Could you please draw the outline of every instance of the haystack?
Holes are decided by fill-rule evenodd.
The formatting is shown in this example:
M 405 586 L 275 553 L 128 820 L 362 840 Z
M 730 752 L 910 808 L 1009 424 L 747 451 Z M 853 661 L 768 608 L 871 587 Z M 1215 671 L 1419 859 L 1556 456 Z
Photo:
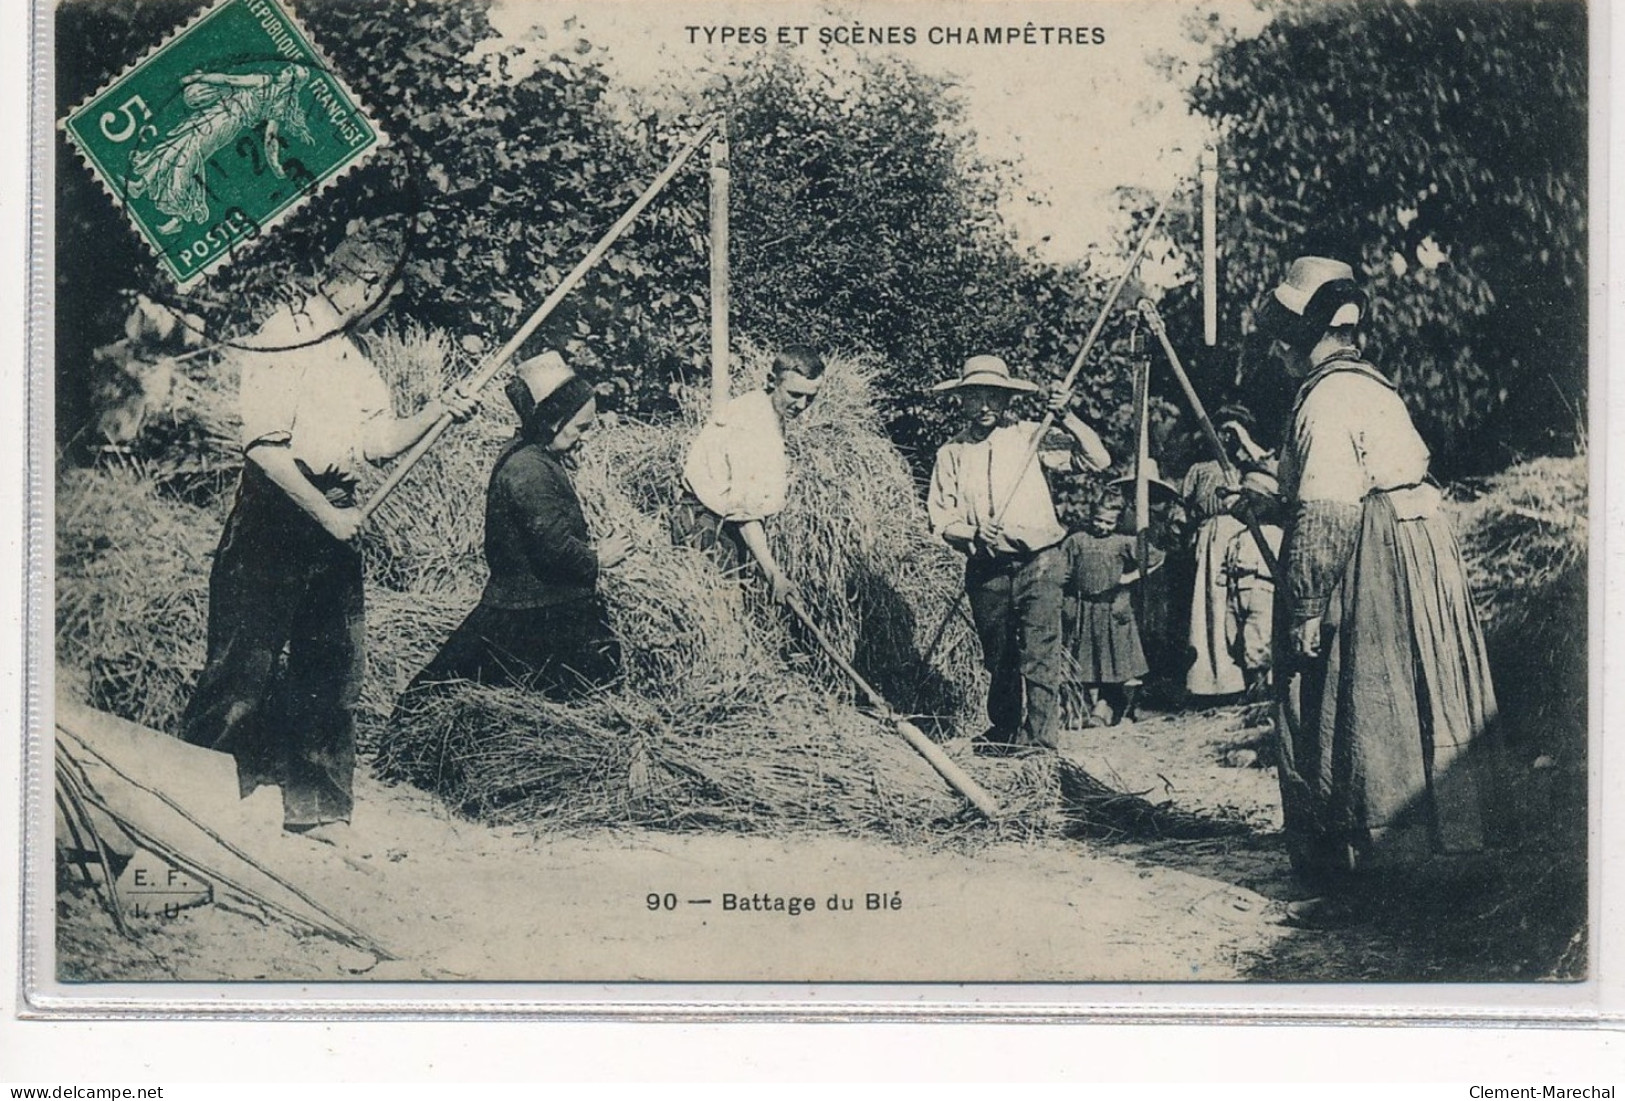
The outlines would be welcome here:
M 1456 504 L 1456 518 L 1475 601 L 1482 618 L 1499 702 L 1510 742 L 1523 762 L 1546 757 L 1563 765 L 1575 783 L 1573 795 L 1583 809 L 1588 697 L 1589 527 L 1587 457 L 1583 455 L 1542 458 L 1519 464 L 1486 481 L 1471 500 Z M 1583 832 L 1583 810 L 1574 824 Z
M 1476 603 L 1482 616 L 1507 749 L 1500 815 L 1518 843 L 1495 884 L 1467 908 L 1458 894 L 1436 900 L 1436 912 L 1450 917 L 1421 924 L 1443 929 L 1474 958 L 1515 961 L 1520 974 L 1534 977 L 1583 978 L 1587 959 L 1588 716 L 1589 528 L 1587 455 L 1541 458 L 1517 465 L 1486 481 L 1471 499 L 1456 505 L 1456 519 Z
M 755 578 L 726 578 L 706 555 L 670 544 L 666 516 L 676 499 L 682 458 L 701 421 L 698 401 L 688 400 L 682 416 L 662 424 L 622 421 L 601 429 L 583 449 L 575 479 L 595 533 L 629 533 L 638 550 L 602 581 L 628 666 L 625 682 L 582 703 L 562 706 L 527 694 L 465 685 L 392 724 L 379 749 L 382 768 L 443 792 L 456 805 L 481 816 L 569 825 L 618 822 L 679 826 L 879 828 L 903 833 L 961 814 L 961 804 L 886 725 L 855 710 L 852 688 L 767 600 Z M 862 361 L 835 356 L 821 398 L 788 438 L 795 478 L 789 508 L 769 527 L 777 556 L 836 645 L 887 695 L 945 733 L 968 721 L 980 698 L 981 676 L 968 630 L 924 666 L 925 634 L 957 589 L 957 560 L 930 537 L 904 461 L 879 430 Z M 411 593 L 463 591 L 471 608 L 482 576 L 477 560 L 483 475 L 470 480 L 469 469 L 488 464 L 513 424 L 506 411 L 495 411 L 479 430 L 455 439 L 387 512 L 379 535 L 389 550 L 385 576 L 405 579 Z M 1042 819 L 1045 789 L 1016 764 L 984 769 Z M 404 399 L 411 395 L 417 345 L 407 342 L 378 356 Z M 758 385 L 768 357 L 751 354 L 746 385 Z
M 671 422 L 608 425 L 585 447 L 576 479 L 595 532 L 628 531 L 639 549 L 604 579 L 605 593 L 628 660 L 625 682 L 581 704 L 564 706 L 514 692 L 464 685 L 381 735 L 399 693 L 478 600 L 485 578 L 482 554 L 483 494 L 491 463 L 515 425 L 498 392 L 491 393 L 485 416 L 450 433 L 383 509 L 363 542 L 368 572 L 368 671 L 361 712 L 364 739 L 374 743 L 382 768 L 440 790 L 452 803 L 482 817 L 573 826 L 619 821 L 674 826 L 877 828 L 898 835 L 961 817 L 963 805 L 885 724 L 857 710 L 850 686 L 803 642 L 753 578 L 725 578 L 705 555 L 671 545 L 665 525 L 684 451 L 701 421 L 696 400 Z M 974 638 L 956 621 L 928 669 L 921 660 L 929 631 L 958 589 L 958 560 L 930 537 L 905 465 L 875 420 L 863 361 L 834 356 L 825 391 L 788 439 L 796 482 L 789 508 L 772 527 L 776 554 L 837 646 L 892 700 L 942 735 L 972 731 L 984 687 Z M 224 493 L 195 503 L 148 467 L 68 471 L 59 483 L 59 656 L 64 675 L 83 683 L 92 704 L 172 733 L 202 662 L 209 562 L 230 500 Z M 414 330 L 373 338 L 370 347 L 402 410 L 409 410 L 469 369 L 461 353 L 441 334 Z M 1050 829 L 1056 783 L 1042 768 L 1025 762 L 966 762 L 1012 809 L 1015 829 Z M 768 357 L 752 352 L 742 386 L 759 384 Z

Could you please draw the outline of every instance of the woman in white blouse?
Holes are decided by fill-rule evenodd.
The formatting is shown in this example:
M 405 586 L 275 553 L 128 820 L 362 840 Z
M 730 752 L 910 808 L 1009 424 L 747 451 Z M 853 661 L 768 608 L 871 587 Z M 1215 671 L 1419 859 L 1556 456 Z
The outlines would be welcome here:
M 1275 635 L 1283 708 L 1279 770 L 1286 829 L 1295 869 L 1322 896 L 1289 907 L 1289 922 L 1325 927 L 1359 921 L 1375 901 L 1370 873 L 1385 867 L 1417 868 L 1442 855 L 1482 850 L 1495 812 L 1489 802 L 1488 748 L 1497 710 L 1481 630 L 1473 608 L 1457 541 L 1428 474 L 1429 452 L 1392 382 L 1359 355 L 1358 336 L 1368 303 L 1347 263 L 1304 256 L 1266 301 L 1259 323 L 1298 387 L 1279 466 L 1286 517 L 1283 561 L 1287 582 Z

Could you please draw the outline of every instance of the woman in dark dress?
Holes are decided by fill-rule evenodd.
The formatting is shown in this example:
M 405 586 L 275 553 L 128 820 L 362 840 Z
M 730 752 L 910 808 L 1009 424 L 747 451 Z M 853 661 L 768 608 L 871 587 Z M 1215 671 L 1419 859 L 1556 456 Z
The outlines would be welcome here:
M 429 686 L 458 679 L 533 689 L 559 701 L 575 698 L 618 677 L 622 655 L 597 589 L 598 571 L 619 565 L 631 547 L 626 535 L 613 535 L 594 545 L 566 461 L 595 423 L 596 405 L 591 387 L 575 375 L 556 352 L 550 352 L 521 363 L 506 393 L 520 415 L 521 429 L 495 462 L 486 498 L 485 550 L 490 576 L 480 602 L 408 688 L 403 705 Z

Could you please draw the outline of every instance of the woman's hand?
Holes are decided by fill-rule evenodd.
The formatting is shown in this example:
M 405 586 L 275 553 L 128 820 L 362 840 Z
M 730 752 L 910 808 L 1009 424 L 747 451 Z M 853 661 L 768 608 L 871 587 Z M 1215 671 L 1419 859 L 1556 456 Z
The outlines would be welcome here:
M 341 543 L 349 543 L 356 539 L 361 529 L 361 517 L 360 510 L 355 508 L 340 508 L 329 505 L 313 514 L 320 526 Z
M 771 596 L 776 603 L 785 604 L 795 599 L 799 599 L 799 591 L 791 580 L 780 570 L 775 569 L 768 574 Z

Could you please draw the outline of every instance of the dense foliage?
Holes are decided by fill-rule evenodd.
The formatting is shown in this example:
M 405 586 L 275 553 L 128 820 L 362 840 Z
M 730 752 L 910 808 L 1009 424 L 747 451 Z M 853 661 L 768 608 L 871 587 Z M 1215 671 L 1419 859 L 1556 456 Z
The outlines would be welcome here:
M 1223 44 L 1194 88 L 1190 101 L 1218 126 L 1228 191 L 1220 217 L 1229 331 L 1299 251 L 1322 251 L 1355 263 L 1377 303 L 1372 336 L 1374 358 L 1397 378 L 1435 449 L 1455 469 L 1504 465 L 1515 451 L 1544 452 L 1568 446 L 1582 425 L 1586 386 L 1587 85 L 1585 5 L 1574 0 L 1519 0 L 1469 4 L 1443 0 L 1343 0 L 1284 7 L 1259 37 Z
M 1016 245 L 998 210 L 1021 186 L 1014 167 L 981 157 L 954 88 L 900 61 L 767 51 L 733 76 L 648 109 L 611 83 L 590 43 L 557 31 L 540 66 L 497 41 L 485 0 L 378 5 L 370 0 L 304 0 L 296 14 L 393 139 L 386 149 L 185 300 L 220 332 L 238 329 L 361 223 L 387 216 L 411 228 L 401 315 L 447 331 L 472 355 L 502 342 L 707 117 L 725 117 L 731 142 L 733 328 L 758 346 L 793 340 L 876 357 L 882 419 L 920 471 L 944 434 L 945 403 L 926 394 L 968 354 L 994 350 L 1027 373 L 1058 378 L 1070 363 L 1132 241 L 1125 239 L 1068 268 L 1042 263 Z M 1442 0 L 1338 0 L 1284 6 L 1258 38 L 1222 40 L 1190 92 L 1194 109 L 1214 121 L 1223 155 L 1221 347 L 1202 348 L 1194 283 L 1172 288 L 1161 304 L 1198 389 L 1216 404 L 1262 359 L 1240 343 L 1251 305 L 1298 251 L 1327 251 L 1356 263 L 1376 298 L 1372 355 L 1398 378 L 1446 472 L 1503 465 L 1513 452 L 1561 450 L 1572 439 L 1585 402 L 1585 9 L 1571 0 L 1463 4 Z M 533 340 L 559 347 L 640 414 L 668 413 L 676 386 L 701 379 L 707 365 L 707 179 L 701 152 Z M 58 158 L 59 424 L 65 438 L 85 420 L 83 380 L 92 348 L 115 337 L 131 291 L 174 297 L 118 211 L 62 142 Z M 65 3 L 57 13 L 58 107 L 64 113 L 200 8 L 198 0 Z M 1126 455 L 1130 309 L 1116 311 L 1080 387 L 1083 411 L 1104 425 L 1116 453 Z M 1194 189 L 1177 198 L 1165 234 L 1195 272 Z M 1256 372 L 1242 394 L 1270 435 L 1286 388 Z M 1128 225 L 1142 225 L 1157 197 L 1124 191 Z M 1180 402 L 1159 357 L 1159 401 Z
M 316 259 L 363 222 L 388 217 L 411 229 L 401 314 L 451 332 L 473 354 L 504 340 L 709 115 L 725 117 L 731 146 L 733 325 L 758 345 L 798 340 L 840 351 L 879 353 L 881 411 L 895 438 L 924 466 L 942 434 L 943 403 L 923 393 L 975 351 L 998 350 L 1025 371 L 1064 372 L 1097 306 L 1102 287 L 1092 271 L 1059 271 L 1020 253 L 1000 220 L 999 199 L 1017 185 L 1008 168 L 980 160 L 951 88 L 898 61 L 802 62 L 786 54 L 766 54 L 733 82 L 693 92 L 675 118 L 651 112 L 636 120 L 606 100 L 607 78 L 586 41 L 555 42 L 549 60 L 520 74 L 513 49 L 495 48 L 483 1 L 380 6 L 367 0 L 324 0 L 297 5 L 300 20 L 393 139 L 376 158 L 322 195 L 184 302 L 223 333 L 244 328 L 281 287 L 309 275 Z M 579 365 L 620 392 L 624 406 L 649 415 L 671 409 L 674 388 L 708 368 L 707 181 L 702 152 L 534 338 L 535 346 L 562 346 Z M 121 292 L 175 298 L 81 165 L 67 158 L 59 173 L 62 310 L 64 367 L 84 362 L 93 344 L 116 336 Z M 197 7 L 166 0 L 128 5 L 69 4 L 60 11 L 58 33 L 71 60 L 58 97 L 64 112 Z M 1091 372 L 1087 407 L 1103 416 L 1127 395 L 1120 368 Z

